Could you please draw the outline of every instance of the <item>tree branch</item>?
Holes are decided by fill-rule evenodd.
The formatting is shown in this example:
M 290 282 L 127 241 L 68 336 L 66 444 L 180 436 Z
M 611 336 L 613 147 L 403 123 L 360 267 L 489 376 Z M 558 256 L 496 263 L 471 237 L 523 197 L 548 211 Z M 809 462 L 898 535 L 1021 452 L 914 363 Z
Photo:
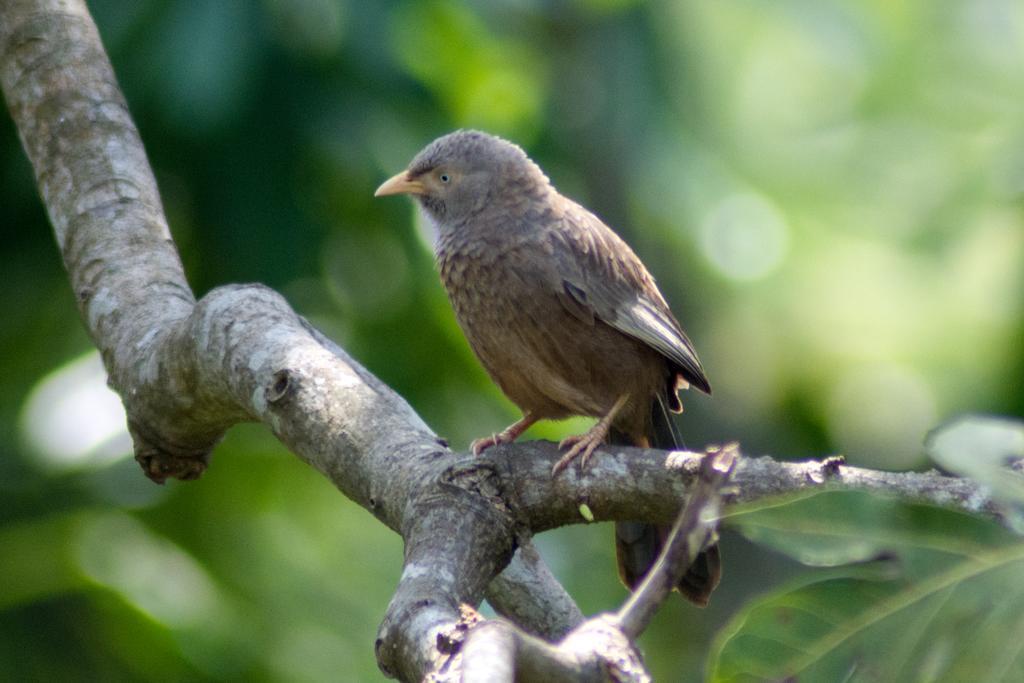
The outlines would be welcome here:
M 513 559 L 503 572 L 492 581 L 486 592 L 486 598 L 496 612 L 523 629 L 529 634 L 551 641 L 559 640 L 584 620 L 584 616 L 577 605 L 551 573 L 529 538 L 520 537 L 519 546 Z
M 597 451 L 584 473 L 573 467 L 554 478 L 544 476 L 545 468 L 550 468 L 561 456 L 556 446 L 548 442 L 534 441 L 488 449 L 480 460 L 494 460 L 513 489 L 514 506 L 530 529 L 537 532 L 583 521 L 578 506 L 586 502 L 596 521 L 636 519 L 670 525 L 699 473 L 703 453 L 684 451 L 666 451 L 607 445 Z M 781 462 L 765 456 L 740 458 L 730 480 L 735 491 L 727 497 L 727 504 L 747 503 L 802 492 L 826 490 L 860 490 L 962 510 L 1005 522 L 1005 508 L 991 497 L 987 489 L 970 480 L 948 476 L 938 472 L 889 472 L 849 466 L 838 456 L 819 461 Z
M 616 620 L 625 636 L 633 640 L 646 629 L 657 610 L 701 552 L 714 541 L 722 507 L 722 490 L 735 468 L 739 453 L 737 444 L 731 444 L 722 449 L 710 450 L 702 460 L 700 475 L 674 525 L 657 561 L 617 614 Z
M 579 506 L 585 502 L 596 518 L 670 522 L 695 480 L 702 455 L 607 447 L 582 474 L 572 467 L 554 480 L 549 473 L 559 454 L 552 444 L 534 443 L 490 449 L 482 459 L 450 451 L 402 399 L 296 314 L 279 294 L 259 285 L 220 287 L 197 302 L 186 281 L 140 139 L 88 11 L 81 0 L 0 0 L 0 84 L 40 188 L 84 323 L 102 355 L 111 383 L 124 400 L 137 460 L 151 479 L 196 478 L 206 469 L 212 448 L 233 423 L 256 420 L 265 424 L 291 450 L 331 480 L 344 493 L 402 535 L 406 544 L 405 569 L 378 634 L 377 655 L 383 670 L 412 681 L 446 666 L 462 641 L 455 635 L 481 632 L 479 647 L 538 676 L 556 673 L 594 681 L 589 661 L 566 653 L 591 649 L 595 638 L 610 645 L 624 639 L 622 667 L 643 679 L 629 642 L 603 618 L 581 623 L 579 610 L 526 541 L 534 532 L 583 521 Z M 975 484 L 935 474 L 878 473 L 834 463 L 781 463 L 762 458 L 739 460 L 733 473 L 734 501 L 748 501 L 816 487 L 874 490 L 1000 517 L 999 507 Z M 481 628 L 466 625 L 464 605 L 478 605 L 484 596 L 523 630 L 498 620 Z M 569 633 L 557 648 L 529 634 L 552 640 Z
M 463 623 L 467 632 L 460 651 L 438 668 L 441 673 L 434 680 L 455 680 L 459 677 L 448 673 L 461 671 L 461 680 L 542 681 L 646 681 L 650 679 L 632 642 L 647 626 L 658 608 L 702 550 L 715 540 L 722 502 L 722 491 L 737 462 L 738 446 L 732 444 L 723 449 L 711 449 L 702 459 L 700 474 L 654 566 L 616 615 L 602 615 L 582 623 L 556 645 L 550 645 L 501 622 L 480 622 L 475 614 L 464 608 Z M 478 673 L 485 670 L 491 678 L 480 677 Z
M 86 326 L 101 353 L 112 385 L 124 399 L 137 459 L 149 477 L 161 483 L 168 477 L 194 479 L 205 469 L 211 449 L 230 425 L 247 419 L 264 421 L 289 448 L 331 479 L 341 490 L 395 530 L 403 528 L 404 507 L 423 472 L 409 463 L 428 463 L 439 455 L 453 456 L 404 401 L 293 312 L 281 296 L 259 285 L 217 288 L 197 303 L 186 281 L 164 217 L 156 185 L 141 142 L 87 9 L 82 2 L 4 0 L 0 5 L 0 84 L 33 168 Z M 515 571 L 489 591 L 496 604 L 510 603 L 512 593 L 534 595 L 534 608 L 516 615 L 525 628 L 548 635 L 571 626 L 579 617 L 579 611 L 535 554 L 531 561 L 515 563 Z M 556 618 L 537 607 L 543 599 L 562 606 Z

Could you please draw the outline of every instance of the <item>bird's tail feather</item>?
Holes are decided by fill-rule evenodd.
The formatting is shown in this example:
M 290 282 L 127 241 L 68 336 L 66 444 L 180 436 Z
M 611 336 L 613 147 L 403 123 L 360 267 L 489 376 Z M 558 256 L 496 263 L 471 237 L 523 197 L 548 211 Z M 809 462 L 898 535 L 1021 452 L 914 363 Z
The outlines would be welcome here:
M 656 560 L 671 530 L 671 526 L 661 526 L 640 522 L 616 522 L 615 529 L 617 563 L 620 577 L 624 584 L 632 590 L 637 587 Z M 702 551 L 675 588 L 689 600 L 700 606 L 706 605 L 720 578 L 721 572 L 721 561 L 717 543 Z M 667 407 L 659 395 L 652 406 L 652 423 L 651 432 L 648 436 L 651 447 L 668 450 L 684 447 L 677 432 Z M 612 429 L 609 438 L 609 443 L 621 445 L 636 445 L 629 437 Z

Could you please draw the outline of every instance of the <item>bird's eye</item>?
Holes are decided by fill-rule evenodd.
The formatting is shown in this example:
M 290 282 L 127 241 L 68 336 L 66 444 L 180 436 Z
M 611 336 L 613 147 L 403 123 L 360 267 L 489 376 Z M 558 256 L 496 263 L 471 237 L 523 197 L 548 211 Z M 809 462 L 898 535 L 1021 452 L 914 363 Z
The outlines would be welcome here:
M 444 173 L 439 176 L 440 181 L 443 183 L 449 183 L 451 179 L 450 175 L 445 173 Z

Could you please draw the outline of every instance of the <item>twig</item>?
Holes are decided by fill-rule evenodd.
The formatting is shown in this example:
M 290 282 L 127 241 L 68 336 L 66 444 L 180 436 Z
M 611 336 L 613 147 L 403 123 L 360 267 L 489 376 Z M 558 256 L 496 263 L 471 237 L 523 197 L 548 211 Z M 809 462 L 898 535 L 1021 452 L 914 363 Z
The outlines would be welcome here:
M 666 542 L 655 564 L 618 613 L 618 621 L 625 635 L 632 639 L 638 637 L 648 625 L 659 607 L 701 552 L 714 539 L 722 503 L 722 491 L 738 460 L 738 444 L 732 443 L 721 449 L 709 449 L 702 462 L 700 477 L 678 517 Z

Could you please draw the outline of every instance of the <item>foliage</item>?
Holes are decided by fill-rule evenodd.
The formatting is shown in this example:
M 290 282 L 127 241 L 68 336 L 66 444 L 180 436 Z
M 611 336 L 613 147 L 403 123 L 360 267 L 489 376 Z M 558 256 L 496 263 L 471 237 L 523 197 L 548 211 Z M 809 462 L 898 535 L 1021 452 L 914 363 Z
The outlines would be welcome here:
M 809 573 L 796 582 L 759 598 L 746 605 L 719 634 L 712 657 L 711 681 L 802 680 L 825 681 L 964 681 L 1017 681 L 1024 673 L 1020 647 L 1022 593 L 1019 578 L 1024 567 L 1024 542 L 995 523 L 944 510 L 860 494 L 832 492 L 734 516 L 733 520 L 742 532 L 804 562 L 833 568 Z
M 260 281 L 278 289 L 301 311 L 407 398 L 432 426 L 459 447 L 517 417 L 470 356 L 433 273 L 428 236 L 406 203 L 374 201 L 372 190 L 431 138 L 459 126 L 481 127 L 521 142 L 563 191 L 591 207 L 624 235 L 647 262 L 696 345 L 716 390 L 713 400 L 692 396 L 679 426 L 691 445 L 739 439 L 747 452 L 806 457 L 841 451 L 855 464 L 901 469 L 921 466 L 924 432 L 958 412 L 1023 414 L 1024 255 L 1021 196 L 1024 161 L 1024 8 L 1011 0 L 873 2 L 794 0 L 777 3 L 601 0 L 546 2 L 275 0 L 92 0 L 93 12 L 149 152 L 187 272 L 198 294 L 221 283 Z M 155 487 L 127 459 L 122 418 L 109 398 L 81 325 L 26 163 L 8 118 L 0 117 L 0 243 L 5 284 L 0 299 L 0 666 L 11 679 L 309 680 L 374 679 L 373 634 L 401 567 L 400 541 L 255 427 L 232 431 L 201 482 Z M 949 585 L 945 607 L 927 595 L 879 620 L 870 638 L 884 638 L 914 615 L 940 637 L 957 623 L 946 609 L 997 586 L 1017 546 L 988 534 L 951 554 L 920 546 L 936 535 L 955 545 L 986 525 L 937 510 L 835 498 L 832 519 L 857 524 L 857 543 L 767 526 L 825 498 L 740 516 L 724 539 L 726 579 L 708 611 L 670 604 L 641 642 L 658 680 L 697 680 L 718 631 L 717 676 L 785 654 L 776 642 L 741 648 L 740 635 L 779 616 L 778 606 L 791 599 L 843 616 L 845 628 L 969 567 L 992 567 Z M 610 530 L 579 527 L 542 536 L 542 550 L 587 612 L 609 609 L 624 597 L 612 571 Z M 865 576 L 870 567 L 807 569 L 787 556 L 819 564 L 869 559 L 885 549 L 900 558 L 896 579 Z M 817 644 L 838 631 L 801 617 L 792 623 Z M 1010 599 L 976 634 L 1011 624 Z M 555 439 L 580 425 L 539 425 L 530 436 Z M 917 668 L 926 650 L 906 647 L 902 667 Z M 824 652 L 823 662 L 848 662 L 839 646 Z
M 927 443 L 927 449 L 932 460 L 947 470 L 985 484 L 995 497 L 1006 505 L 1008 521 L 1012 527 L 1018 530 L 1024 530 L 1024 520 L 1021 516 L 1021 511 L 1024 506 L 1024 475 L 1020 466 L 1024 459 L 1024 423 L 1006 419 L 970 416 L 960 418 L 931 434 Z M 1016 469 L 1009 473 L 1007 468 L 1015 465 Z

